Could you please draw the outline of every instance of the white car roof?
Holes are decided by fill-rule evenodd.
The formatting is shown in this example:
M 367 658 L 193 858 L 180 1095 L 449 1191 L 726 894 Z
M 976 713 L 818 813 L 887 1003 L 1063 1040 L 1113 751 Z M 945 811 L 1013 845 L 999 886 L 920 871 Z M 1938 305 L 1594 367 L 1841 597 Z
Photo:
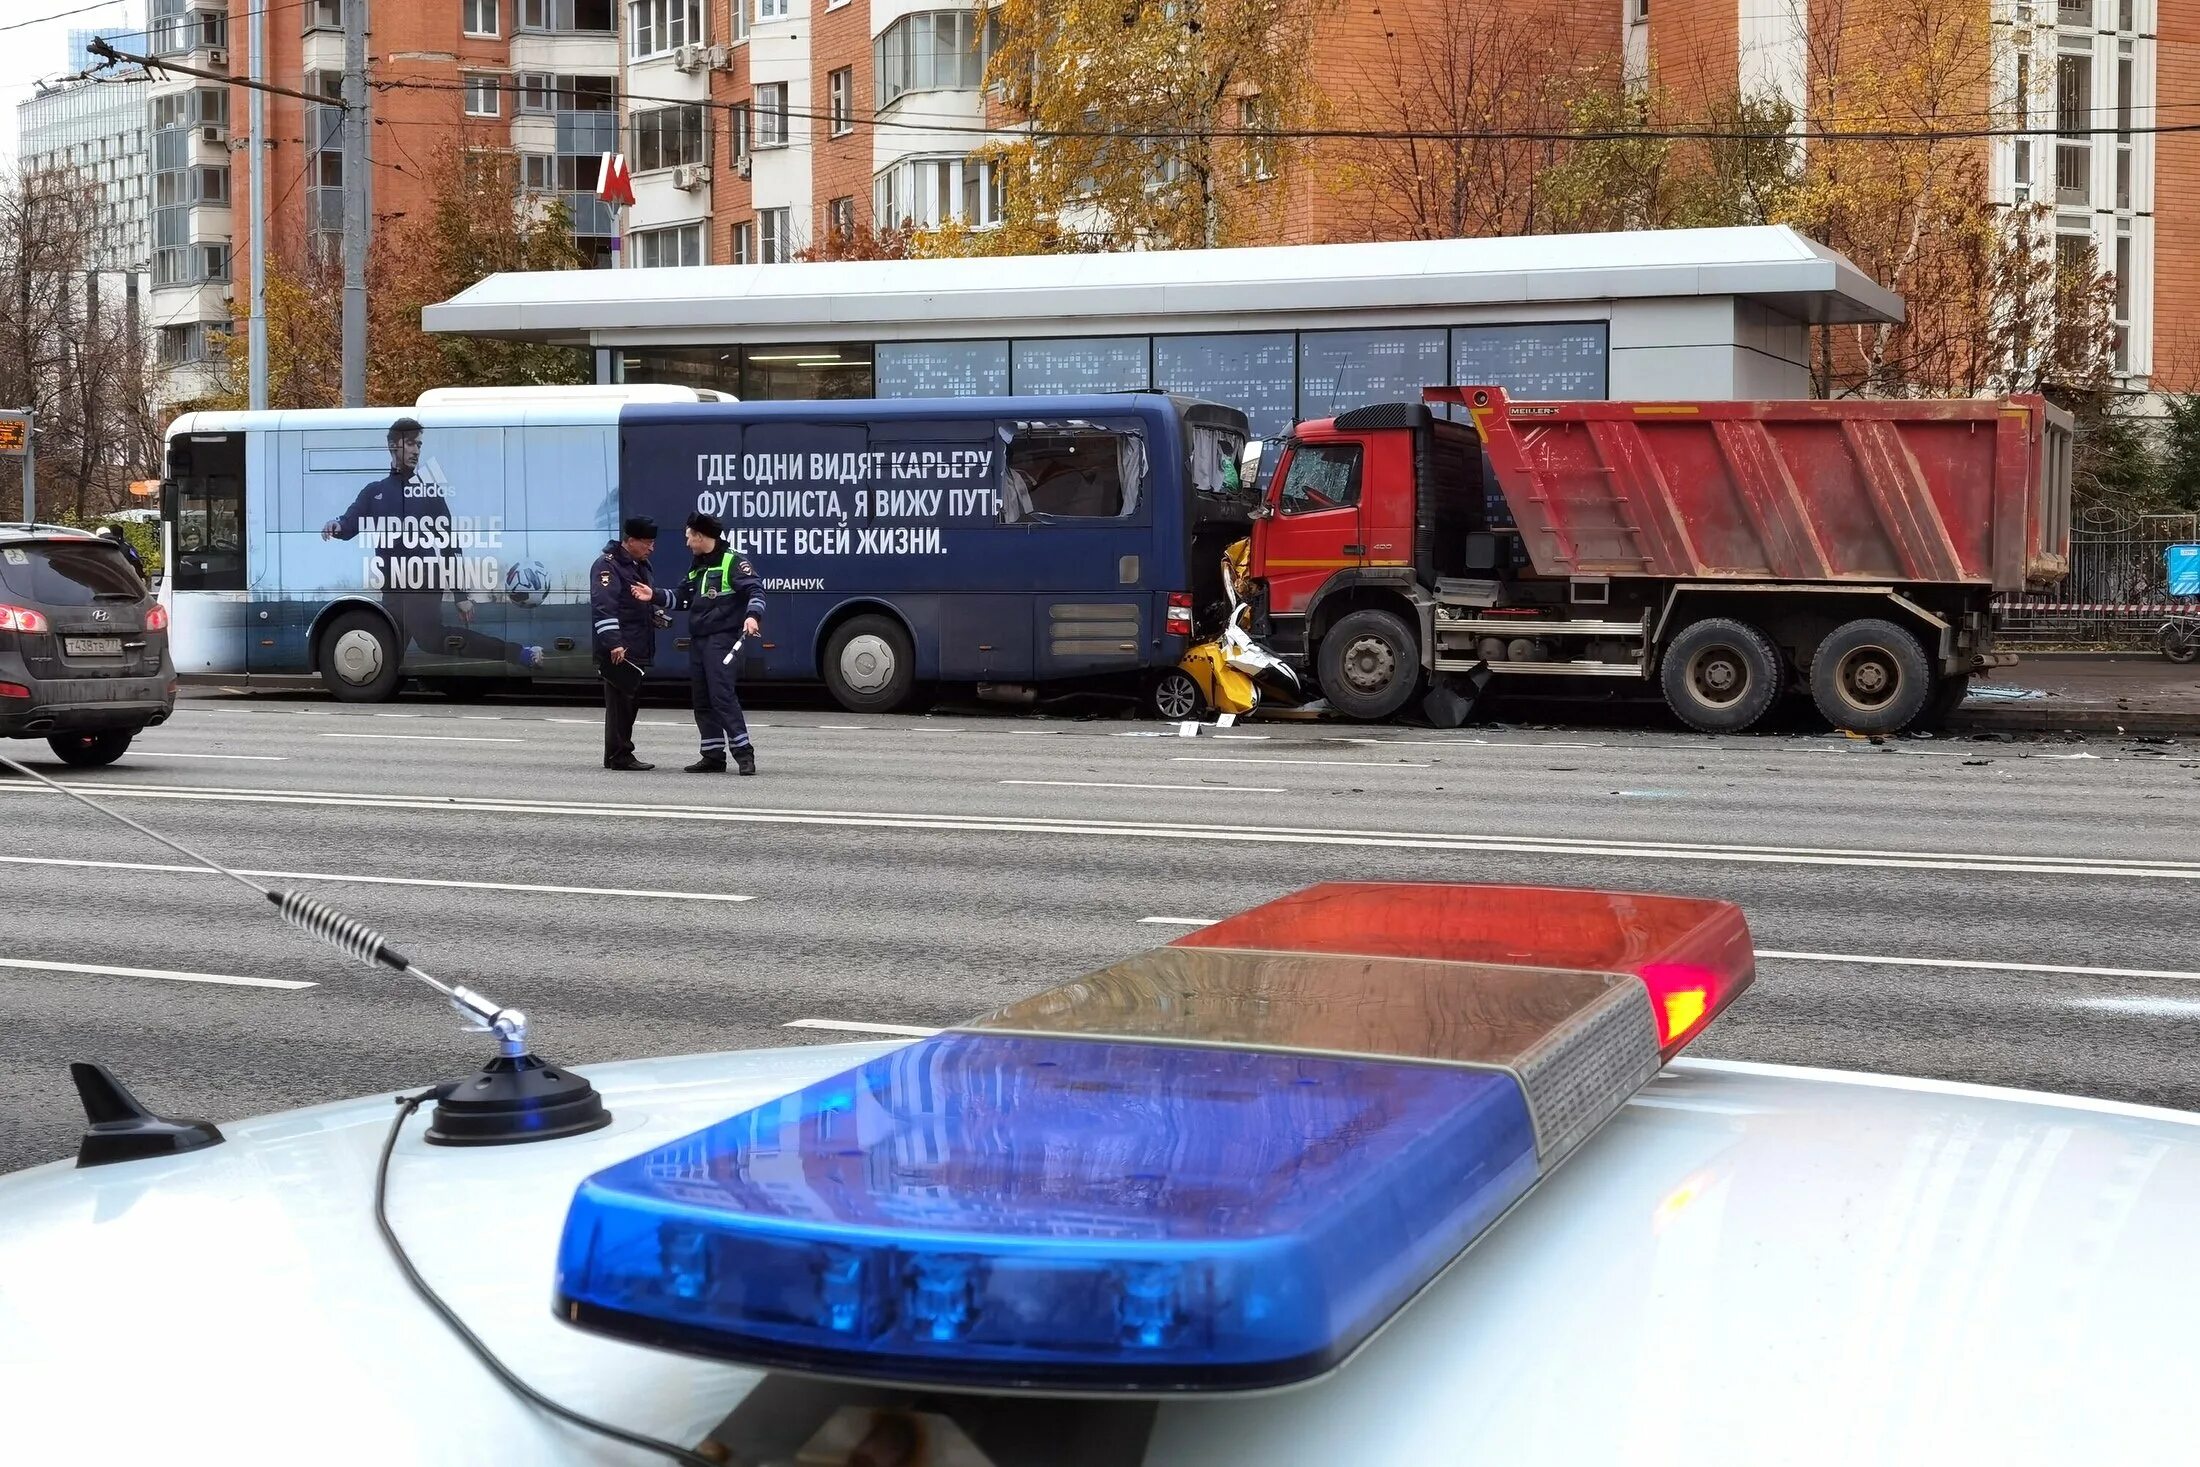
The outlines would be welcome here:
M 2199 1314 L 2200 1116 L 1978 1087 L 1680 1059 L 1346 1367 L 1314 1385 L 1256 1398 L 1171 1401 L 1159 1407 L 1144 1461 L 1169 1467 L 1430 1462 L 1709 1464 L 1799 1461 L 2182 1461 L 2200 1430 Z M 505 1392 L 407 1290 L 373 1230 L 371 1176 L 392 1105 L 377 1097 L 224 1125 L 224 1144 L 178 1157 L 75 1171 L 66 1161 L 0 1180 L 0 1460 L 61 1462 L 129 1441 L 177 1463 L 641 1462 L 655 1460 L 562 1427 Z M 430 1148 L 413 1121 L 391 1171 L 391 1219 L 423 1273 L 508 1363 L 549 1396 L 615 1423 L 692 1445 L 757 1383 L 755 1372 L 585 1335 L 551 1316 L 553 1260 L 568 1199 L 582 1176 L 895 1046 L 881 1043 L 591 1066 L 615 1118 L 606 1130 L 560 1142 L 487 1149 Z

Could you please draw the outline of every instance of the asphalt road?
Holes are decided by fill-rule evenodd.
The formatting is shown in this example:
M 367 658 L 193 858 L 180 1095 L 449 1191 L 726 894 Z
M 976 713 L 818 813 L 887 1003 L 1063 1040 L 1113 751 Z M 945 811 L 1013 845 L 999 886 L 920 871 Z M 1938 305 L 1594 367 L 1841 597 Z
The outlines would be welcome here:
M 1666 732 L 1484 728 L 1450 733 L 1265 724 L 1186 739 L 1154 724 L 967 713 L 876 719 L 799 706 L 759 715 L 760 779 L 685 777 L 694 731 L 681 708 L 647 709 L 641 739 L 655 774 L 603 772 L 596 713 L 583 703 L 338 705 L 316 697 L 235 698 L 199 693 L 113 769 L 67 776 L 128 813 L 278 885 L 299 880 L 384 932 L 426 969 L 529 1011 L 541 1052 L 567 1063 L 851 1037 L 826 1026 L 947 1024 L 1320 878 L 1412 878 L 1608 885 L 1726 897 L 1747 909 L 1762 953 L 1756 986 L 1698 1045 L 1709 1055 L 1931 1075 L 2200 1108 L 2200 853 L 2200 748 L 2115 741 L 1861 743 L 1814 734 L 1711 739 Z M 485 1053 L 428 991 L 355 965 L 277 922 L 265 902 L 82 808 L 9 775 L 0 797 L 0 1170 L 68 1154 L 80 1125 L 65 1062 L 102 1059 L 158 1109 L 219 1119 L 455 1077 Z M 41 743 L 0 746 L 60 776 Z

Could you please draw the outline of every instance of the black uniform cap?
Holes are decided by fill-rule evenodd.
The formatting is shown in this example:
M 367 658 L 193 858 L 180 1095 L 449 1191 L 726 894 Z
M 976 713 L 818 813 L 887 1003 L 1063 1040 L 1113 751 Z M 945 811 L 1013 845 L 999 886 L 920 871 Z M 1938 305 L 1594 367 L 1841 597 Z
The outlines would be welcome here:
M 623 527 L 623 536 L 628 539 L 640 539 L 653 541 L 658 538 L 658 526 L 653 518 L 646 516 L 635 516 L 625 520 Z
M 722 522 L 716 517 L 706 512 L 698 511 L 689 515 L 686 521 L 686 528 L 704 535 L 713 540 L 724 539 L 724 528 Z

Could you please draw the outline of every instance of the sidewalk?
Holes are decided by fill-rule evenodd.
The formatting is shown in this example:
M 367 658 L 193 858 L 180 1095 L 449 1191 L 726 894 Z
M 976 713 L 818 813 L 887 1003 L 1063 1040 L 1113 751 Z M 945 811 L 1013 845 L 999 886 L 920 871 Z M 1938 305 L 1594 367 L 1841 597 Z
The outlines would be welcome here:
M 1950 723 L 1958 731 L 2061 732 L 2170 736 L 2200 735 L 2200 662 L 2180 667 L 2153 653 L 2069 654 L 2029 654 L 2017 665 L 1974 680 L 1969 697 Z

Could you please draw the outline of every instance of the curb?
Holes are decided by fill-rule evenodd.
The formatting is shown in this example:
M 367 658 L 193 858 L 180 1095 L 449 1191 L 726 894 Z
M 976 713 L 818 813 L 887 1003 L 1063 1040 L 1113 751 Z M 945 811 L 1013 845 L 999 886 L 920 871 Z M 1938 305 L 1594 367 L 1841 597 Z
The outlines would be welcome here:
M 2138 709 L 2083 705 L 2059 705 L 2044 701 L 2038 704 L 1997 707 L 1963 707 L 1948 719 L 1950 732 L 2070 733 L 2115 736 L 2200 737 L 2200 709 Z

